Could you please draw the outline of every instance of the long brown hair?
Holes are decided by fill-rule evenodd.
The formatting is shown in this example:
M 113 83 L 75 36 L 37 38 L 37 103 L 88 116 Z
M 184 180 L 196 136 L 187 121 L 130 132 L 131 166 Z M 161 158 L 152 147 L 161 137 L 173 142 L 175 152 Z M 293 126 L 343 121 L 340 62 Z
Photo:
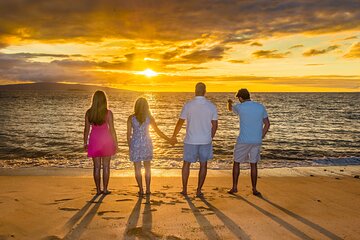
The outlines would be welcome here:
M 136 100 L 134 110 L 135 114 L 134 114 L 138 122 L 141 124 L 146 121 L 146 118 L 151 116 L 151 115 L 148 103 L 146 99 L 142 97 Z
M 89 110 L 87 111 L 88 115 L 88 119 L 91 124 L 97 125 L 101 125 L 105 122 L 105 118 L 107 113 L 108 108 L 107 107 L 107 100 L 105 92 L 97 90 L 94 94 L 92 100 L 92 104 Z

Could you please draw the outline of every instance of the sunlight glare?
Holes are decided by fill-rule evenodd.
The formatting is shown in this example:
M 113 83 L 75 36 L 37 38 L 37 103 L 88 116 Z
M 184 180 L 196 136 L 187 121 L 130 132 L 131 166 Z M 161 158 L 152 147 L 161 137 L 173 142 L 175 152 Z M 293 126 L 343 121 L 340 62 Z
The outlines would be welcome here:
M 154 71 L 150 69 L 147 69 L 141 72 L 139 72 L 139 74 L 144 75 L 147 77 L 153 77 L 158 75 L 159 74 Z

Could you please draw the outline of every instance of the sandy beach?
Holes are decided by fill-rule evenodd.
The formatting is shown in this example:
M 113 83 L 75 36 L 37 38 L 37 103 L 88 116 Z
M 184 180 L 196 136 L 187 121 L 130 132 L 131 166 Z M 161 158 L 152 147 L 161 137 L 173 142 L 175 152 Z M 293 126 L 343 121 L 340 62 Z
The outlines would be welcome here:
M 0 239 L 183 239 L 358 239 L 360 232 L 360 197 L 360 166 L 317 167 L 278 169 L 260 169 L 258 187 L 263 194 L 262 198 L 251 195 L 250 180 L 247 171 L 242 171 L 240 181 L 240 192 L 234 196 L 226 193 L 231 183 L 231 171 L 210 170 L 204 186 L 205 198 L 195 198 L 196 179 L 197 170 L 192 170 L 189 185 L 189 198 L 179 195 L 181 183 L 180 170 L 153 170 L 152 187 L 152 195 L 141 198 L 137 197 L 137 188 L 132 171 L 113 171 L 110 181 L 111 195 L 94 197 L 95 191 L 90 169 L 26 168 L 0 170 L 0 184 L 2 191 L 0 195 Z

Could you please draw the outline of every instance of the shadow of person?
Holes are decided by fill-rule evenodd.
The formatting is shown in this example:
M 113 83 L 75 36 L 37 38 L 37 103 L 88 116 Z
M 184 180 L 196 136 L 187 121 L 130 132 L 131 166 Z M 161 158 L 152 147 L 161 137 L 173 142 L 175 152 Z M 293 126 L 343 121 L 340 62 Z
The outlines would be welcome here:
M 65 223 L 65 226 L 66 230 L 70 229 L 75 225 L 90 207 L 99 196 L 100 195 L 96 195 L 86 203 L 78 212 Z
M 98 196 L 93 197 L 83 208 L 68 221 L 67 225 L 69 226 L 70 223 L 74 226 L 76 223 L 84 214 L 93 202 L 95 204 L 77 225 L 67 233 L 63 239 L 78 239 L 85 230 L 87 226 L 88 226 L 95 215 L 101 204 L 106 195 L 101 195 L 101 196 L 98 201 L 95 201 Z
M 338 240 L 342 239 L 342 238 L 333 233 L 317 224 L 293 212 L 270 201 L 270 200 L 263 197 L 259 197 L 259 198 L 268 203 L 274 207 L 280 210 L 299 221 L 315 230 L 331 239 L 335 239 Z
M 199 198 L 205 203 L 205 205 L 209 207 L 215 214 L 224 224 L 238 239 L 250 240 L 250 237 L 242 230 L 240 226 L 218 209 L 207 201 L 204 197 Z
M 207 239 L 221 239 L 219 235 L 217 233 L 214 228 L 206 217 L 201 214 L 199 209 L 192 203 L 191 199 L 187 196 L 185 196 L 185 199 L 187 202 L 201 229 L 205 234 L 207 237 Z
M 137 226 L 137 224 L 139 217 L 141 205 L 143 198 L 139 198 L 131 214 L 130 215 L 124 234 L 124 239 L 135 239 L 135 237 L 138 239 L 161 239 L 164 237 L 156 233 L 152 232 L 152 211 L 151 206 L 150 195 L 146 195 L 143 212 L 142 219 L 142 226 Z
M 245 202 L 256 209 L 260 212 L 273 220 L 282 226 L 286 229 L 293 234 L 297 236 L 301 239 L 305 239 L 309 240 L 314 239 L 309 236 L 291 224 L 282 219 L 266 210 L 249 201 L 242 197 L 238 195 L 233 194 L 232 196 L 237 199 L 241 200 Z
M 124 239 L 135 239 L 135 235 L 131 233 L 133 232 L 136 227 L 139 219 L 142 197 L 138 197 L 138 199 L 130 215 L 126 224 L 126 227 L 123 236 Z
M 146 233 L 147 232 L 151 233 L 152 227 L 152 212 L 150 199 L 150 195 L 146 195 L 146 200 L 144 204 L 145 204 L 144 210 L 143 213 L 143 221 L 142 223 L 143 229 Z

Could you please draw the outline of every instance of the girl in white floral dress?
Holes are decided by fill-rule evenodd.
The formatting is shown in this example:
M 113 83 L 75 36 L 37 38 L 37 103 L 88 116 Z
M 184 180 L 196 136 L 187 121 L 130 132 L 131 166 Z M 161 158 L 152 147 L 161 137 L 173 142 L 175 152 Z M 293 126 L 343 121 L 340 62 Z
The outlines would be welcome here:
M 139 196 L 144 194 L 143 190 L 141 168 L 141 162 L 145 163 L 144 164 L 145 172 L 146 194 L 150 194 L 151 170 L 151 161 L 153 157 L 153 147 L 149 132 L 149 128 L 150 124 L 152 127 L 159 136 L 170 142 L 170 138 L 165 135 L 158 127 L 154 119 L 151 115 L 149 108 L 148 101 L 144 98 L 138 98 L 135 104 L 134 111 L 135 113 L 129 116 L 127 123 L 127 141 L 129 148 L 130 160 L 134 163 L 135 171 L 135 176 L 139 189 Z

